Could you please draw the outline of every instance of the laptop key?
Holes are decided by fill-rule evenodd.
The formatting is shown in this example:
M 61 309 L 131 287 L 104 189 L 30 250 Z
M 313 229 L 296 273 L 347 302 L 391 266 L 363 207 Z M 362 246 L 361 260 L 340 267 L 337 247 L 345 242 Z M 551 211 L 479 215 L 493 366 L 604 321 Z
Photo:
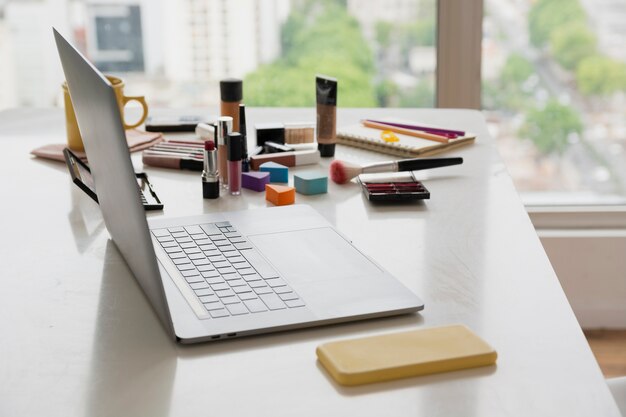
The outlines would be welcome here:
M 178 244 L 173 240 L 169 241 L 161 242 L 160 243 L 163 248 L 174 247 L 178 246 Z
M 266 283 L 271 287 L 273 288 L 278 287 L 285 286 L 288 284 L 281 278 L 273 278 L 271 279 L 266 279 Z
M 233 238 L 241 237 L 241 234 L 237 232 L 228 232 L 223 234 L 225 235 L 228 239 Z
M 220 273 L 216 271 L 203 271 L 199 274 L 206 278 L 218 278 L 222 279 Z
M 236 270 L 242 275 L 250 275 L 258 273 L 253 268 L 249 267 L 244 267 L 246 268 L 241 268 Z
M 243 262 L 235 263 L 233 265 L 234 268 L 239 270 L 240 269 L 251 268 L 251 265 L 243 258 L 241 258 L 245 260 Z M 231 262 L 232 264 L 232 261 Z
M 171 235 L 167 229 L 153 229 L 151 231 L 154 236 L 158 238 L 159 237 L 163 237 Z
M 218 228 L 215 224 L 202 224 L 204 225 L 200 225 L 200 226 L 205 233 L 210 236 L 216 234 L 221 234 L 221 233 Z
M 244 275 L 243 278 L 246 281 L 250 283 L 254 281 L 258 281 L 264 283 L 261 285 L 266 285 L 262 279 L 261 276 L 255 273 L 255 274 Z
M 259 299 L 253 299 L 249 300 L 244 300 L 243 302 L 250 312 L 254 313 L 259 312 L 267 311 L 267 308 L 263 302 Z
M 201 253 L 201 250 L 198 248 L 194 246 L 194 247 L 183 249 L 184 252 L 188 255 L 196 253 Z
M 218 250 L 217 249 L 213 244 L 204 243 L 200 243 L 196 242 L 201 250 L 204 251 L 209 251 L 213 252 Z
M 168 253 L 169 258 L 171 259 L 175 259 L 184 258 L 186 259 L 186 255 L 185 253 L 181 251 L 182 252 Z
M 190 235 L 203 233 L 203 231 L 201 227 L 196 225 L 191 225 L 193 226 L 186 226 L 185 229 Z
M 241 243 L 245 243 L 247 242 L 246 239 L 240 236 L 241 237 L 237 237 L 229 238 L 229 241 L 233 244 Z
M 235 294 L 230 288 L 228 289 L 215 291 L 215 295 L 216 294 L 221 298 L 225 297 L 234 296 Z
M 259 280 L 257 281 L 252 281 L 248 282 L 249 286 L 253 288 L 256 288 L 267 287 L 267 285 L 263 280 Z
M 193 253 L 188 255 L 189 259 L 193 260 L 204 259 L 207 257 L 202 253 Z
M 225 308 L 224 307 L 224 306 L 218 299 L 217 301 L 207 303 L 203 303 L 208 312 L 216 310 Z
M 237 252 L 236 252 L 236 248 L 233 245 L 229 244 L 230 245 L 220 246 L 218 247 L 219 251 L 227 257 L 228 255 L 225 253 L 227 252 L 231 252 L 239 253 Z
M 212 265 L 208 264 L 206 265 L 201 265 L 197 266 L 198 271 L 203 272 L 210 271 L 214 271 L 215 269 Z
M 238 272 L 239 271 L 237 271 L 229 265 L 230 266 L 224 267 L 218 267 L 217 270 L 222 274 L 226 274 Z
M 172 227 L 167 230 L 171 233 L 185 232 L 183 231 L 185 230 L 181 227 Z
M 241 302 L 237 296 L 229 296 L 227 297 L 223 297 L 220 299 L 222 303 L 226 305 L 231 304 L 236 304 Z
M 166 253 L 170 254 L 178 252 L 182 252 L 182 250 L 181 248 L 177 246 L 178 247 L 174 247 L 164 248 L 164 249 Z
M 219 269 L 222 268 L 230 267 L 231 266 L 229 262 L 225 260 L 217 261 L 210 259 L 214 267 Z
M 194 275 L 196 276 L 191 276 L 185 277 L 186 280 L 189 284 L 201 282 L 205 282 L 205 279 L 199 275 Z
M 215 244 L 222 241 L 227 242 L 227 239 L 224 235 L 220 234 L 209 235 L 209 239 Z
M 184 249 L 196 248 L 196 244 L 190 240 L 189 242 L 178 242 L 180 243 L 180 247 Z
M 296 299 L 298 300 L 289 300 L 285 301 L 288 307 L 292 308 L 304 306 L 306 304 L 300 299 Z
M 280 294 L 291 292 L 293 291 L 288 285 L 284 285 L 286 286 L 274 287 L 273 289 L 275 293 Z
M 212 318 L 216 318 L 227 317 L 229 316 L 229 314 L 226 309 L 221 309 L 217 310 L 209 311 L 209 315 L 210 314 Z
M 224 280 L 221 276 L 217 275 L 218 276 L 210 277 L 204 277 L 206 278 L 206 282 L 212 285 L 215 284 L 222 283 L 226 282 Z
M 204 289 L 194 290 L 195 293 L 198 297 L 203 296 L 213 295 L 215 293 L 209 288 L 202 288 Z
M 194 235 L 192 237 L 197 245 L 206 245 L 213 246 L 213 245 L 210 239 L 205 235 Z
M 234 246 L 232 251 L 221 251 L 222 255 L 229 260 L 233 258 L 241 258 L 241 257 L 238 251 L 234 250 Z
M 193 260 L 192 263 L 196 266 L 209 265 L 212 263 L 207 259 L 199 259 L 197 260 Z
M 286 293 L 278 294 L 279 298 L 284 301 L 295 300 L 299 298 L 298 295 L 292 292 L 290 292 Z
M 230 288 L 229 285 L 224 282 L 219 282 L 221 283 L 212 284 L 211 287 L 214 291 L 216 291 L 225 290 Z
M 273 294 L 273 293 L 272 289 L 268 286 L 262 286 L 264 287 L 259 287 L 253 288 L 254 292 L 259 295 L 266 294 Z
M 237 303 L 239 304 L 232 304 L 226 305 L 227 310 L 229 311 L 231 315 L 239 315 L 248 314 L 248 310 L 247 309 L 242 303 Z
M 278 274 L 260 254 L 260 253 L 252 249 L 242 250 L 241 249 L 241 253 L 246 259 L 263 278 L 267 278 L 278 277 Z
M 241 279 L 242 277 L 242 276 L 236 273 L 227 273 L 225 274 L 220 274 L 224 279 L 228 281 L 232 280 Z
M 176 258 L 172 259 L 172 262 L 176 265 L 189 264 L 192 262 L 186 257 L 179 257 L 181 258 Z
M 239 294 L 238 293 L 238 297 L 243 301 L 250 300 L 258 299 L 258 296 L 253 292 L 247 292 Z
M 228 221 L 223 221 L 225 222 L 218 222 L 214 224 L 215 226 L 219 228 L 230 227 L 231 225 L 232 224 Z
M 195 270 L 195 266 L 190 263 L 187 263 L 183 264 L 179 264 L 177 265 L 177 269 L 180 271 Z
M 206 283 L 206 281 L 202 280 L 204 281 L 190 284 L 190 287 L 195 290 L 210 288 L 208 283 Z
M 231 287 L 235 287 L 247 285 L 245 281 L 242 279 L 234 279 L 236 280 L 231 280 L 227 281 L 228 283 Z
M 214 294 L 212 295 L 203 296 L 199 297 L 199 298 L 202 303 L 211 303 L 219 301 L 219 298 L 215 295 Z
M 247 261 L 241 256 L 238 255 L 238 254 L 227 258 L 230 263 L 234 265 L 234 264 L 239 263 L 246 262 L 247 265 Z
M 260 294 L 259 296 L 261 299 L 266 305 L 270 310 L 275 310 L 282 309 L 286 308 L 284 303 L 276 294 L 272 293 L 271 294 L 267 293 L 269 294 Z
M 246 285 L 242 286 L 236 286 L 232 287 L 232 289 L 235 293 L 239 294 L 248 292 L 252 292 L 252 291 L 251 287 L 250 287 Z

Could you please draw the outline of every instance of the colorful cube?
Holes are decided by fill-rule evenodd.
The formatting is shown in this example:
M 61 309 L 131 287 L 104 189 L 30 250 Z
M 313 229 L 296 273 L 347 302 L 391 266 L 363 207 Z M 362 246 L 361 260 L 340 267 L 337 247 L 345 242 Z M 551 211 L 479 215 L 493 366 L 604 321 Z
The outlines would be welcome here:
M 242 187 L 259 192 L 266 190 L 264 186 L 270 182 L 270 172 L 243 172 L 242 175 Z
M 308 195 L 313 195 L 318 194 L 327 193 L 328 185 L 328 179 L 326 175 L 316 173 L 312 172 L 303 172 L 305 173 L 294 174 L 294 183 L 296 191 L 301 194 Z
M 266 184 L 266 200 L 272 203 L 277 206 L 280 206 L 294 204 L 295 200 L 295 188 L 290 186 L 286 186 L 270 184 Z
M 286 166 L 279 164 L 275 162 L 267 162 L 259 165 L 259 171 L 264 172 L 269 172 L 270 176 L 270 183 L 288 183 L 288 169 Z

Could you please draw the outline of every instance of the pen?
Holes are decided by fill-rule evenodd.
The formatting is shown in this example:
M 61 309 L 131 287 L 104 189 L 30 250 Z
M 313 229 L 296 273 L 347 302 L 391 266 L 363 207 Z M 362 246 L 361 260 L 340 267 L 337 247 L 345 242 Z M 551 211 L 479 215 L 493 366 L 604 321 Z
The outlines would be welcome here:
M 386 130 L 406 135 L 434 141 L 444 143 L 448 143 L 450 139 L 447 137 L 421 131 L 397 127 L 380 123 L 363 120 L 362 123 L 364 126 L 380 130 Z
M 447 129 L 415 125 L 399 123 L 395 122 L 382 121 L 367 119 L 367 121 L 386 125 L 413 130 L 420 130 L 426 132 L 440 135 L 445 136 L 451 138 L 455 138 L 459 136 L 464 136 L 465 132 L 463 131 Z

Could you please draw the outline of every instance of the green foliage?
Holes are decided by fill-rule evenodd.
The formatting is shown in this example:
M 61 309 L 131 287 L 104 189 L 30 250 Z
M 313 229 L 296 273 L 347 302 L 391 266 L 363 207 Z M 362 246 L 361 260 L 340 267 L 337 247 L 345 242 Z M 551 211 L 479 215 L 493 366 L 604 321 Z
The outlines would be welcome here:
M 519 54 L 514 53 L 509 56 L 503 67 L 499 77 L 495 82 L 485 83 L 483 87 L 483 107 L 487 109 L 494 109 L 514 111 L 521 111 L 526 108 L 529 100 L 530 93 L 524 91 L 523 85 L 534 72 L 534 68 L 531 62 Z
M 544 109 L 531 109 L 527 115 L 526 121 L 519 134 L 529 137 L 542 154 L 561 153 L 568 147 L 568 136 L 573 133 L 581 134 L 583 127 L 582 122 L 579 116 L 572 108 L 563 105 L 554 100 L 549 100 Z
M 507 59 L 501 73 L 500 78 L 501 82 L 506 85 L 513 83 L 517 87 L 521 88 L 521 84 L 525 82 L 534 72 L 534 68 L 531 62 L 518 53 L 512 53 Z
M 626 64 L 608 57 L 596 55 L 583 59 L 579 64 L 576 73 L 576 79 L 580 92 L 586 95 L 608 95 L 621 90 L 626 92 Z
M 541 47 L 549 41 L 553 31 L 565 24 L 576 22 L 586 23 L 585 13 L 578 0 L 537 0 L 530 10 L 528 18 L 530 38 L 532 44 L 537 47 Z
M 391 43 L 392 35 L 394 29 L 392 23 L 384 21 L 378 21 L 375 26 L 376 41 L 381 48 L 388 48 Z
M 335 77 L 339 79 L 338 103 L 343 106 L 354 107 L 372 107 L 376 105 L 376 97 L 374 87 L 371 81 L 374 74 L 374 63 L 370 49 L 362 35 L 357 21 L 346 13 L 345 2 L 334 0 L 314 1 L 308 0 L 298 4 L 299 8 L 291 13 L 282 29 L 281 42 L 284 56 L 271 64 L 263 66 L 245 77 L 246 103 L 252 106 L 312 106 L 315 102 L 314 76 L 320 73 Z
M 595 54 L 596 50 L 596 37 L 587 27 L 586 23 L 575 22 L 577 23 L 570 23 L 554 30 L 550 37 L 550 45 L 555 59 L 565 68 L 569 70 L 575 70 L 579 62 L 585 58 Z

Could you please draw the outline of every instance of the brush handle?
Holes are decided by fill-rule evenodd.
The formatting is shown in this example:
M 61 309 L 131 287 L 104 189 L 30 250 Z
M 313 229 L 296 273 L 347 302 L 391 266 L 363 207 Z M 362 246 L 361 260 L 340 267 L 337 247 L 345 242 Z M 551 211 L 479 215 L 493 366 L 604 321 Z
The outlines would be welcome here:
M 452 158 L 441 158 L 419 159 L 410 159 L 397 161 L 398 167 L 398 171 L 411 171 L 428 169 L 441 167 L 462 164 L 464 159 L 460 157 L 454 157 Z

